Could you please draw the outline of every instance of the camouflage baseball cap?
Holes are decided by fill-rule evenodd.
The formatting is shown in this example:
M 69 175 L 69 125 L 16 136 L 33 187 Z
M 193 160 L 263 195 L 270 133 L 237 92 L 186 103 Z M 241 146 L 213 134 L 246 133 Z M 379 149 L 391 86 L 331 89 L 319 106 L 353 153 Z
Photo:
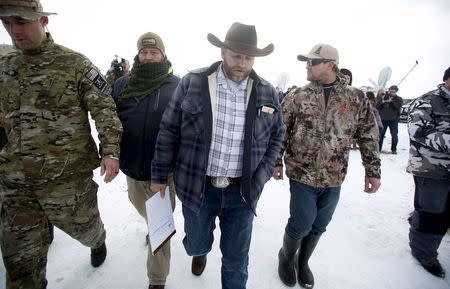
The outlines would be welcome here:
M 339 57 L 337 49 L 330 45 L 326 44 L 316 44 L 311 50 L 308 54 L 301 54 L 297 56 L 298 60 L 301 61 L 306 61 L 309 59 L 320 59 L 336 61 L 338 64 L 339 60 Z
M 41 4 L 39 0 L 0 0 L 0 17 L 17 17 L 28 20 L 34 21 L 38 20 L 42 17 L 57 14 L 50 12 L 44 12 Z

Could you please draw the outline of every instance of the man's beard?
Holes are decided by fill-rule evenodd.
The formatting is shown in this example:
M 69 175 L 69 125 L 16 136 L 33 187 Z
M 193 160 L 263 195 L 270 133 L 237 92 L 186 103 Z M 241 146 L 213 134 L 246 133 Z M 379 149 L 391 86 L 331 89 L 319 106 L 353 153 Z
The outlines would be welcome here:
M 224 59 L 223 64 L 223 69 L 225 73 L 226 77 L 237 83 L 239 83 L 241 82 L 249 76 L 250 72 L 250 71 L 241 76 L 242 75 L 235 75 L 232 70 L 228 65 Z

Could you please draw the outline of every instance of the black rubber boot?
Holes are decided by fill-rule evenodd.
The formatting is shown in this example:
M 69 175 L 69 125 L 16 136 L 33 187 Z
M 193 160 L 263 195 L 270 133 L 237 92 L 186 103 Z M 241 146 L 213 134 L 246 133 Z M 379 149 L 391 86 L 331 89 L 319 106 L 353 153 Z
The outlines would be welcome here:
M 302 239 L 299 250 L 298 258 L 296 264 L 297 274 L 297 278 L 300 285 L 304 288 L 314 288 L 314 277 L 309 267 L 308 262 L 322 234 L 311 234 L 311 233 Z
M 104 242 L 100 247 L 92 249 L 91 247 L 91 265 L 94 267 L 98 267 L 103 264 L 106 258 L 107 252 L 106 246 Z
M 433 275 L 440 278 L 445 278 L 445 271 L 442 267 L 439 261 L 436 257 L 431 257 L 429 258 L 417 258 L 417 259 L 424 269 Z
M 296 282 L 295 265 L 295 254 L 297 250 L 301 240 L 296 240 L 292 238 L 285 232 L 283 239 L 283 245 L 279 252 L 278 256 L 279 258 L 278 273 L 281 280 L 284 284 L 291 287 L 295 286 Z

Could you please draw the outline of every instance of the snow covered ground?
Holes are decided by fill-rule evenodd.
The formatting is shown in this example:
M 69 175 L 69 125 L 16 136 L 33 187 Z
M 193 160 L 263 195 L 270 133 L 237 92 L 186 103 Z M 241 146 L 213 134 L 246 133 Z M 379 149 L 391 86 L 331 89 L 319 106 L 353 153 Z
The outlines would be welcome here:
M 408 242 L 408 224 L 406 219 L 413 205 L 413 178 L 405 172 L 408 155 L 408 138 L 405 124 L 400 124 L 398 155 L 382 154 L 382 186 L 376 194 L 370 195 L 363 192 L 363 172 L 359 151 L 351 151 L 348 175 L 342 189 L 340 202 L 328 230 L 319 243 L 310 263 L 316 277 L 316 289 L 450 289 L 450 278 L 440 279 L 429 274 L 411 257 Z M 95 270 L 89 264 L 89 250 L 59 230 L 55 229 L 55 239 L 50 248 L 48 259 L 47 276 L 49 289 L 144 289 L 148 287 L 146 272 L 146 260 L 147 252 L 145 244 L 146 224 L 135 211 L 127 197 L 125 176 L 121 173 L 111 184 L 103 184 L 96 170 L 96 180 L 100 185 L 98 197 L 101 214 L 107 230 L 108 257 L 104 264 Z M 255 219 L 250 257 L 248 289 L 289 288 L 282 284 L 277 275 L 277 253 L 281 245 L 284 228 L 288 217 L 289 195 L 287 180 L 281 181 L 270 180 L 266 185 L 258 206 L 258 215 Z M 172 239 L 172 265 L 166 288 L 171 289 L 209 288 L 214 289 L 220 288 L 220 251 L 218 246 L 219 230 L 215 234 L 216 241 L 208 258 L 208 264 L 202 276 L 196 277 L 190 273 L 191 258 L 187 256 L 181 242 L 183 235 L 183 220 L 179 201 L 174 214 L 178 231 Z M 446 234 L 439 250 L 439 258 L 446 271 L 450 275 L 450 235 Z M 4 267 L 0 261 L 0 289 L 4 289 Z M 385 142 L 385 150 L 390 145 L 389 136 Z

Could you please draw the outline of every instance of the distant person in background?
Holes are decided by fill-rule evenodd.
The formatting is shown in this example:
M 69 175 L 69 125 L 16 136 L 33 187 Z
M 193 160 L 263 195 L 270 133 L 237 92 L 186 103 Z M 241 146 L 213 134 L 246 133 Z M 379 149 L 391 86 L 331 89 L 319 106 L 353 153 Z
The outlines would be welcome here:
M 290 87 L 289 87 L 286 92 L 284 96 L 288 95 L 289 93 L 297 88 L 298 87 L 294 85 Z
M 351 86 L 352 84 L 352 73 L 349 69 L 343 68 L 341 70 L 340 68 L 340 73 L 344 76 L 345 82 L 346 84 Z M 350 148 L 354 150 L 355 150 L 359 148 L 357 144 L 357 139 L 353 139 L 351 143 L 351 144 Z
M 284 94 L 282 90 L 278 87 L 276 87 L 276 93 L 278 96 L 278 97 L 280 104 L 283 100 L 285 95 Z
M 130 74 L 120 78 L 114 83 L 112 94 L 117 106 L 117 112 L 124 129 L 121 140 L 120 163 L 120 169 L 126 175 L 129 199 L 140 215 L 147 221 L 147 213 L 151 219 L 153 212 L 146 212 L 145 202 L 157 192 L 150 191 L 151 171 L 151 163 L 154 153 L 156 141 L 162 116 L 165 109 L 179 82 L 179 77 L 173 75 L 172 65 L 167 57 L 164 44 L 160 36 L 152 32 L 148 32 L 140 36 L 137 42 L 137 54 Z M 148 244 L 147 273 L 150 285 L 148 289 L 163 289 L 170 270 L 170 239 L 153 255 L 150 243 Z M 173 210 L 175 206 L 175 189 L 170 185 L 170 196 Z M 171 178 L 169 184 L 173 183 Z
M 366 96 L 369 100 L 371 105 L 372 112 L 374 113 L 375 119 L 379 128 L 380 136 L 383 128 L 383 126 L 382 121 L 378 111 L 376 108 L 376 100 L 374 92 L 370 91 L 368 91 L 366 92 Z
M 410 105 L 408 121 L 408 129 L 410 140 L 410 154 L 407 171 L 413 175 L 415 186 L 414 206 L 415 210 L 410 218 L 409 243 L 412 255 L 418 260 L 425 270 L 438 277 L 445 278 L 445 271 L 437 258 L 440 244 L 450 225 L 450 67 L 445 71 L 443 79 L 444 83 L 438 85 L 438 89 L 431 91 L 416 99 Z
M 345 68 L 341 68 L 343 69 L 340 69 L 340 73 L 343 74 L 346 82 L 346 84 L 351 86 L 352 84 L 352 72 L 349 70 Z
M 128 60 L 115 56 L 115 57 L 111 63 L 111 65 L 105 76 L 105 77 L 107 81 L 110 85 L 113 85 L 115 81 L 121 77 L 129 74 L 130 66 L 130 64 Z
M 379 144 L 379 150 L 382 151 L 383 140 L 387 130 L 389 128 L 392 140 L 391 146 L 391 150 L 392 154 L 397 154 L 398 134 L 398 126 L 401 108 L 403 104 L 402 98 L 397 95 L 398 89 L 397 85 L 392 85 L 384 95 L 380 95 L 377 100 L 376 108 L 378 109 L 382 121 L 383 127 L 380 137 Z
M 298 60 L 306 62 L 308 84 L 295 90 L 286 96 L 282 104 L 283 119 L 286 127 L 282 150 L 277 160 L 273 177 L 277 180 L 283 179 L 283 160 L 286 167 L 286 174 L 289 178 L 290 192 L 290 216 L 286 225 L 281 249 L 278 254 L 278 274 L 283 283 L 289 286 L 295 286 L 297 269 L 297 281 L 303 287 L 311 289 L 314 285 L 314 277 L 309 265 L 309 261 L 321 237 L 331 220 L 340 197 L 341 186 L 347 173 L 350 140 L 357 137 L 365 170 L 364 189 L 365 193 L 375 193 L 380 185 L 380 161 L 378 147 L 378 131 L 369 102 L 362 91 L 348 85 L 339 71 L 338 65 L 339 57 L 337 49 L 327 44 L 319 44 L 314 46 L 308 54 L 298 55 Z

